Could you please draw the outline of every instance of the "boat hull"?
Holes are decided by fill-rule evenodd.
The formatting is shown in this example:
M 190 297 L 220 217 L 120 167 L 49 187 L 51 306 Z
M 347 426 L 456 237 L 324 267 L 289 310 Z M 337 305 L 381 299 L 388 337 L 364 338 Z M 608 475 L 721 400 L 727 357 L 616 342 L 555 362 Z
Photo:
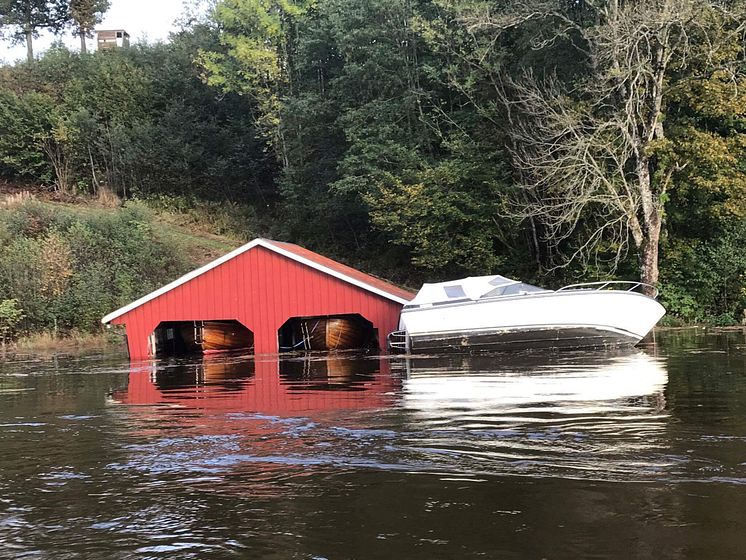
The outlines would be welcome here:
M 410 336 L 410 350 L 418 352 L 431 352 L 440 351 L 463 352 L 487 350 L 509 351 L 530 348 L 536 349 L 549 348 L 568 348 L 624 346 L 634 346 L 640 339 L 627 333 L 582 326 L 552 327 L 538 327 L 505 328 L 478 332 L 471 331 L 442 333 L 430 335 Z
M 205 354 L 221 352 L 252 349 L 254 344 L 252 333 L 246 329 L 241 328 L 233 322 L 225 321 L 205 321 L 202 326 L 201 341 L 200 347 Z
M 295 345 L 301 350 L 322 351 L 360 349 L 366 345 L 366 330 L 359 320 L 353 317 L 312 317 L 299 319 L 294 326 L 294 340 L 303 341 Z
M 481 301 L 403 310 L 399 329 L 406 331 L 408 348 L 412 352 L 449 351 L 510 350 L 532 348 L 573 348 L 635 345 L 651 330 L 666 311 L 652 298 L 634 292 L 577 290 L 565 292 L 547 292 Z

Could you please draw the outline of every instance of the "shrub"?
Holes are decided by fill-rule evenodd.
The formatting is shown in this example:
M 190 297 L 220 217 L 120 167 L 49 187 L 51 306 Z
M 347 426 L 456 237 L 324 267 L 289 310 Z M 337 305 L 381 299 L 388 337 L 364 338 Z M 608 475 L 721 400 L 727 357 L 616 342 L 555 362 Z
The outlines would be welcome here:
M 0 344 L 5 345 L 8 341 L 12 339 L 16 332 L 16 328 L 24 317 L 23 311 L 20 307 L 18 301 L 13 299 L 0 300 Z
M 176 235 L 162 236 L 155 226 L 151 212 L 141 205 L 134 204 L 117 211 L 81 209 L 32 201 L 9 208 L 0 208 L 0 238 L 8 241 L 0 246 L 0 299 L 21 302 L 24 313 L 12 326 L 29 332 L 50 331 L 54 333 L 93 332 L 101 329 L 100 318 L 107 313 L 153 290 L 194 267 L 182 248 Z

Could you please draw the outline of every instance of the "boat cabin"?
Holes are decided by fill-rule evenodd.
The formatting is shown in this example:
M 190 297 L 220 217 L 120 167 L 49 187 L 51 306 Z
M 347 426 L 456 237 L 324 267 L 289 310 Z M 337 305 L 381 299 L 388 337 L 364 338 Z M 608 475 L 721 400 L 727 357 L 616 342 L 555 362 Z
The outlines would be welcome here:
M 405 309 L 449 304 L 466 301 L 474 301 L 486 298 L 513 295 L 524 295 L 530 293 L 547 292 L 548 290 L 502 276 L 498 275 L 470 277 L 452 281 L 437 283 L 425 283 L 412 301 L 405 305 Z

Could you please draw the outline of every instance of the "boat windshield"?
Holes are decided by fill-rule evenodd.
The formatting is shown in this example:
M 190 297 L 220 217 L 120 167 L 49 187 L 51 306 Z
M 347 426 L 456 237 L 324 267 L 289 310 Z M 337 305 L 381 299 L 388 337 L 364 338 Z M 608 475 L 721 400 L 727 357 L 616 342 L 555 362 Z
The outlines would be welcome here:
M 472 277 L 453 280 L 446 282 L 423 284 L 416 297 L 410 302 L 408 306 L 435 305 L 449 303 L 466 299 L 476 300 L 484 293 L 494 288 L 514 281 L 497 276 L 487 276 L 483 277 Z
M 543 291 L 543 289 L 498 275 L 493 276 L 471 277 L 454 280 L 447 282 L 424 284 L 414 299 L 404 307 L 409 308 L 427 305 L 443 305 L 468 300 L 476 301 L 488 297 L 507 295 L 514 295 Z
M 500 286 L 482 295 L 480 299 L 484 298 L 488 298 L 501 296 L 518 295 L 533 293 L 546 292 L 548 290 L 525 283 L 521 282 L 517 282 L 512 284 Z

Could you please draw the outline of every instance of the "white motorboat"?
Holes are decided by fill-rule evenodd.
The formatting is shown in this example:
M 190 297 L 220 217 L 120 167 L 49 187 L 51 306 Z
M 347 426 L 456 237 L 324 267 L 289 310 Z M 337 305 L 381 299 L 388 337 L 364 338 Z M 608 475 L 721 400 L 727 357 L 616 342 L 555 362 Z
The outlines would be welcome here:
M 573 348 L 635 345 L 650 331 L 665 313 L 665 309 L 655 300 L 657 292 L 653 287 L 639 282 L 608 281 L 569 285 L 557 290 L 544 289 L 501 276 L 481 276 L 440 283 L 424 284 L 416 296 L 401 312 L 399 330 L 389 335 L 390 348 L 410 352 L 500 350 L 534 348 Z

